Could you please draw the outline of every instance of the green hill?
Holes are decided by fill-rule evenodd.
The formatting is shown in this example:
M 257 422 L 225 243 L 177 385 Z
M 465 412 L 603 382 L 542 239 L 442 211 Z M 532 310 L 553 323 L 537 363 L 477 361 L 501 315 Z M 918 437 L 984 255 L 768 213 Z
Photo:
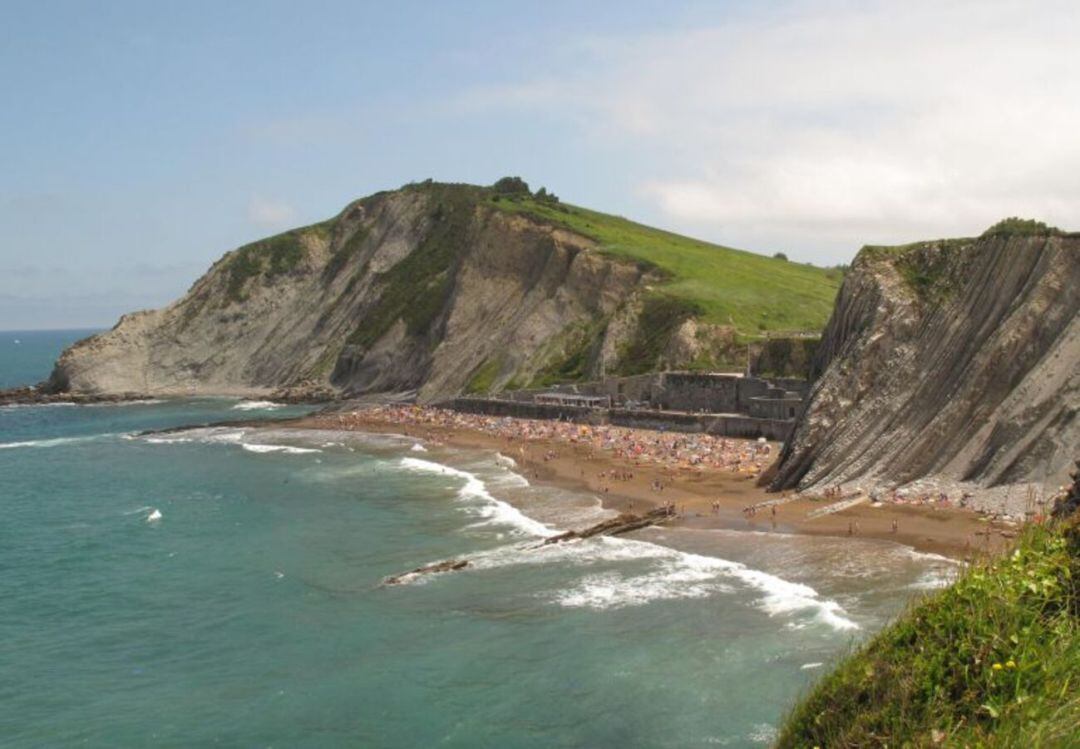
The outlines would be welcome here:
M 656 290 L 693 307 L 704 322 L 735 327 L 743 335 L 754 335 L 765 332 L 820 332 L 828 320 L 842 276 L 839 270 L 819 268 L 700 241 L 636 223 L 627 219 L 528 195 L 507 197 L 496 194 L 488 196 L 488 203 L 501 210 L 522 213 L 564 227 L 595 240 L 603 252 L 649 264 L 663 272 L 667 279 Z

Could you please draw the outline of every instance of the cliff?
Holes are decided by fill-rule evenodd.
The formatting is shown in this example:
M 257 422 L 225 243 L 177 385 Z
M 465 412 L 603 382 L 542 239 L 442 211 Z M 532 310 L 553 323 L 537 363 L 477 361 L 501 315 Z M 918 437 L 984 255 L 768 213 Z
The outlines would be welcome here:
M 687 287 L 679 263 L 693 260 L 695 253 L 738 274 L 738 290 L 749 303 L 750 319 L 737 321 L 755 333 L 782 325 L 813 329 L 815 320 L 823 321 L 836 284 L 824 271 L 670 235 L 620 219 L 561 204 L 545 191 L 534 196 L 520 180 L 504 180 L 492 188 L 426 182 L 356 200 L 331 220 L 256 242 L 226 254 L 178 301 L 165 308 L 125 315 L 112 330 L 78 343 L 62 354 L 48 383 L 48 391 L 78 394 L 266 394 L 283 389 L 325 395 L 395 394 L 428 402 L 461 393 L 596 376 L 602 371 L 631 371 L 684 364 L 734 353 L 743 345 L 731 310 L 738 306 L 729 294 L 700 294 Z M 775 287 L 788 277 L 797 292 L 784 300 Z
M 1052 490 L 1066 481 L 1080 433 L 1080 238 L 1051 230 L 1028 232 L 991 231 L 979 238 L 925 242 L 893 248 L 867 247 L 860 252 L 844 282 L 811 369 L 817 380 L 780 458 L 772 489 L 807 488 L 854 482 L 866 488 L 891 488 L 919 481 L 923 486 L 974 489 L 1030 482 Z

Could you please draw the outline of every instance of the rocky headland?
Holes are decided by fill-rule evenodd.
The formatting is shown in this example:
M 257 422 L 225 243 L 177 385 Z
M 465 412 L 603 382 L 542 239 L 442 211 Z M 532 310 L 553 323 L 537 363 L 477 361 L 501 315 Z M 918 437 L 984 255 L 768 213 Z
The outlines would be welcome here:
M 900 247 L 864 247 L 843 285 L 813 365 L 814 386 L 781 457 L 771 484 L 773 489 L 819 490 L 840 484 L 882 494 L 943 492 L 954 498 L 977 494 L 984 508 L 1016 514 L 1047 509 L 1036 507 L 1066 483 L 1080 439 L 1080 238 L 1040 227 L 1016 231 L 1006 221 L 978 238 L 922 242 Z

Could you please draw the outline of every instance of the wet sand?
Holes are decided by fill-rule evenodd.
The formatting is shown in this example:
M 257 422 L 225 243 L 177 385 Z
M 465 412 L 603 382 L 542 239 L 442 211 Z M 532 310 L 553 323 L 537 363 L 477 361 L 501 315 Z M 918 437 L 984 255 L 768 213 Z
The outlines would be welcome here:
M 810 520 L 806 515 L 836 501 L 767 492 L 756 484 L 756 476 L 707 467 L 691 469 L 661 465 L 614 455 L 612 451 L 557 439 L 512 439 L 474 430 L 430 424 L 411 424 L 385 421 L 359 410 L 342 419 L 338 414 L 316 415 L 287 422 L 289 427 L 401 434 L 420 440 L 459 447 L 497 451 L 517 461 L 521 473 L 532 482 L 588 491 L 600 497 L 605 508 L 639 513 L 668 502 L 674 503 L 678 516 L 671 525 L 703 529 L 716 528 L 843 537 L 855 536 L 893 541 L 921 550 L 963 560 L 1007 549 L 1018 526 L 994 521 L 967 510 L 933 505 L 864 504 Z M 743 511 L 750 505 L 784 499 L 774 507 L 761 507 L 752 516 Z M 653 484 L 661 481 L 665 487 L 658 492 Z

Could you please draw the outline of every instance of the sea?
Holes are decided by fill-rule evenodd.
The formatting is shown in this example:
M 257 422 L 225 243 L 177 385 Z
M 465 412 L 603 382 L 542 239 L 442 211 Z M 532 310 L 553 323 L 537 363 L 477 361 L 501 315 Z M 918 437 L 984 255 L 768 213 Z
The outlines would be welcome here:
M 956 574 L 953 562 L 896 544 L 862 539 L 834 539 L 745 530 L 660 530 L 539 547 L 544 537 L 606 517 L 596 495 L 530 484 L 509 456 L 422 443 L 407 437 L 230 425 L 302 414 L 308 409 L 262 401 L 200 398 L 83 406 L 0 406 L 0 747 L 758 747 L 769 746 L 792 703 L 842 655 L 879 629 L 915 598 Z M 0 332 L 0 385 L 30 384 L 44 379 L 61 349 L 89 331 Z M 449 558 L 473 560 L 466 570 L 384 585 L 386 577 Z

